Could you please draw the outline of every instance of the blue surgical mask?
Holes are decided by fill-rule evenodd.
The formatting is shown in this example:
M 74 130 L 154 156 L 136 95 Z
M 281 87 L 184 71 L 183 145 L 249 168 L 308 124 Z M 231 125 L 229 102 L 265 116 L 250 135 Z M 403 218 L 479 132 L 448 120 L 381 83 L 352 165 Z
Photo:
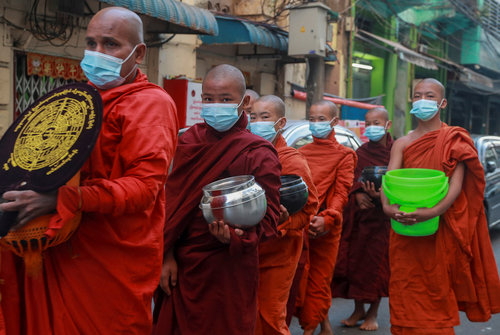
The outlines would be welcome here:
M 431 100 L 421 99 L 413 102 L 413 107 L 410 112 L 410 114 L 414 114 L 417 118 L 423 121 L 427 121 L 433 118 L 438 112 L 443 100 L 441 102 L 438 107 L 437 101 Z
M 136 64 L 132 69 L 125 77 L 121 77 L 120 73 L 121 73 L 122 66 L 132 55 L 135 51 L 137 47 L 137 44 L 125 60 L 95 51 L 85 50 L 83 59 L 80 64 L 83 71 L 86 76 L 94 85 L 100 89 L 105 90 L 122 85 L 127 77 L 136 69 Z
M 331 121 L 322 121 L 320 122 L 309 122 L 309 128 L 313 136 L 317 138 L 326 138 L 330 134 L 332 130 Z
M 246 129 L 251 130 L 251 125 L 250 127 L 251 119 L 250 113 L 246 112 L 247 113 L 247 117 L 248 121 Z
M 214 103 L 202 104 L 201 116 L 207 124 L 219 132 L 224 132 L 232 128 L 234 124 L 238 121 L 239 117 L 238 113 L 238 109 L 242 102 L 238 104 L 232 103 Z
M 273 123 L 272 121 L 266 121 L 252 122 L 250 126 L 251 128 L 251 132 L 271 142 L 273 141 L 277 134 L 277 133 L 274 127 L 281 119 L 281 117 L 279 120 Z
M 380 140 L 385 134 L 386 130 L 385 126 L 379 126 L 374 125 L 366 127 L 364 134 L 369 140 L 376 142 Z

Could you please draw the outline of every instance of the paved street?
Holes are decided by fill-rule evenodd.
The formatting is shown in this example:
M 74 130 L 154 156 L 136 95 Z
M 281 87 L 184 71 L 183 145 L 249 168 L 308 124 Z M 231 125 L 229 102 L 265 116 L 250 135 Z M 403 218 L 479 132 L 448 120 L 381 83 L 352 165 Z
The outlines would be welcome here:
M 385 335 L 390 333 L 389 310 L 388 303 L 388 299 L 383 299 L 379 311 L 379 323 L 380 329 L 376 332 L 372 332 L 362 331 L 357 328 L 348 328 L 340 326 L 340 320 L 349 316 L 352 311 L 353 305 L 352 301 L 341 299 L 333 299 L 333 306 L 330 310 L 329 318 L 334 330 L 334 334 L 362 334 L 366 335 L 368 333 Z M 500 334 L 500 314 L 494 315 L 489 322 L 483 323 L 472 323 L 468 321 L 464 313 L 461 313 L 461 325 L 455 328 L 456 334 L 471 335 L 494 334 Z M 493 247 L 497 263 L 497 268 L 500 273 L 500 226 L 490 232 Z M 290 328 L 292 335 L 296 335 L 303 334 L 295 317 Z M 318 329 L 315 334 L 319 333 Z

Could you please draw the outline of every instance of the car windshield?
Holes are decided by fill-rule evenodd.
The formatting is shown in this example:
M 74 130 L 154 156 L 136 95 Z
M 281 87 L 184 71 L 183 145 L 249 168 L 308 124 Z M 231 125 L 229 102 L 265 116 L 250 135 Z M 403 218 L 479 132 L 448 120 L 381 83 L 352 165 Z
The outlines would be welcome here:
M 311 134 L 298 138 L 291 146 L 296 149 L 297 149 L 305 145 L 313 142 L 313 138 Z M 338 142 L 343 145 L 350 148 L 356 149 L 358 148 L 353 148 L 353 145 L 347 136 L 340 134 L 336 134 L 335 136 Z

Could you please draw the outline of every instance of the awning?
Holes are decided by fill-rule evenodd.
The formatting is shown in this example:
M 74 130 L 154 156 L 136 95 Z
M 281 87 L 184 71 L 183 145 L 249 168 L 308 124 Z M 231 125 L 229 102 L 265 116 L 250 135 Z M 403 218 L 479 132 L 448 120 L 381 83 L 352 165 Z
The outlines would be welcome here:
M 473 83 L 479 86 L 481 89 L 486 90 L 494 89 L 494 81 L 490 78 L 468 68 L 462 65 L 456 63 L 447 59 L 432 55 L 428 55 L 431 57 L 447 65 L 455 68 L 460 71 L 459 76 L 459 81 L 466 83 Z
M 156 32 L 168 33 L 191 34 L 201 34 L 218 35 L 218 26 L 216 21 L 214 15 L 207 10 L 186 4 L 173 0 L 99 0 L 99 1 L 113 5 L 127 8 L 137 13 L 142 14 L 159 19 L 168 23 L 167 27 L 163 29 L 168 31 L 158 31 Z
M 251 44 L 275 49 L 286 53 L 288 48 L 288 38 L 286 32 L 276 27 L 270 25 L 266 25 L 251 21 L 233 17 L 221 16 L 216 16 L 216 20 L 219 27 L 219 34 L 216 36 L 199 36 L 204 44 L 212 45 L 219 44 Z
M 402 45 L 402 44 L 389 40 L 371 33 L 361 30 L 360 29 L 358 33 L 362 36 L 369 37 L 375 39 L 388 45 L 393 48 L 396 53 L 398 54 L 399 58 L 408 62 L 419 66 L 427 69 L 436 70 L 438 69 L 437 65 L 434 59 L 423 55 Z
M 379 107 L 386 108 L 382 105 L 369 104 L 367 103 L 361 102 L 350 99 L 341 98 L 337 98 L 326 95 L 325 96 L 324 94 L 323 99 L 331 101 L 337 104 L 353 107 L 361 109 L 371 109 Z M 300 100 L 305 101 L 307 97 L 307 94 L 308 93 L 293 89 L 292 92 L 292 96 L 297 99 Z

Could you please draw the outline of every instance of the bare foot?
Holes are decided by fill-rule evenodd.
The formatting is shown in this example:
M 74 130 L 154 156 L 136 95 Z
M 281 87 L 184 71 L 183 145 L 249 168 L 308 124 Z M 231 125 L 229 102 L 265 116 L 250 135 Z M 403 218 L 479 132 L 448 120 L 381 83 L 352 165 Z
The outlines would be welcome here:
M 378 328 L 378 324 L 376 318 L 377 317 L 367 317 L 364 322 L 363 322 L 359 328 L 360 330 L 373 331 L 377 330 Z
M 357 311 L 355 310 L 350 317 L 341 321 L 342 324 L 347 327 L 352 327 L 356 326 L 358 322 L 365 319 L 366 315 L 364 311 Z
M 304 335 L 313 335 L 313 333 L 315 329 L 311 329 L 307 330 L 304 330 Z
M 320 331 L 319 335 L 333 335 L 333 331 L 331 327 L 330 322 L 328 318 L 328 317 L 320 323 L 321 327 L 321 331 Z

